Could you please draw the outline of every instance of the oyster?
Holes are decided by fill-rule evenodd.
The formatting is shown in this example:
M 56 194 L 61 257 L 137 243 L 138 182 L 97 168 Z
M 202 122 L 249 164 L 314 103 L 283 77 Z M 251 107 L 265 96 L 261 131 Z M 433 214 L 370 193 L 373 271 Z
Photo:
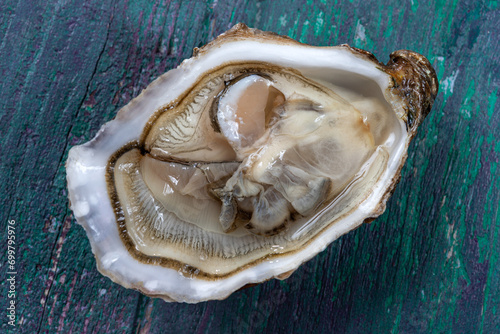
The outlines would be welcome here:
M 77 220 L 86 230 L 100 271 L 121 285 L 170 301 L 196 302 L 224 298 L 241 287 L 273 278 L 286 278 L 301 264 L 312 257 L 341 235 L 378 216 L 385 210 L 385 203 L 399 180 L 409 142 L 431 107 L 438 88 L 435 72 L 423 56 L 407 50 L 394 52 L 388 65 L 381 64 L 370 53 L 344 45 L 336 47 L 315 47 L 302 44 L 291 39 L 238 24 L 201 49 L 195 49 L 194 56 L 156 80 L 135 99 L 119 111 L 115 119 L 105 125 L 93 140 L 70 150 L 67 165 L 67 177 L 71 207 Z

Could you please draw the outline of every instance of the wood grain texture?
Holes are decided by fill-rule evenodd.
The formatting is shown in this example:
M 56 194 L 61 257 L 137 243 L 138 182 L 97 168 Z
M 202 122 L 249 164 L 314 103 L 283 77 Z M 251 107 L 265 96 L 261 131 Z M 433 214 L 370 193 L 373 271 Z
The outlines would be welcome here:
M 29 1 L 1 0 L 0 5 L 0 204 L 1 240 L 6 245 L 8 219 L 17 221 L 17 326 L 13 330 L 2 314 L 1 332 L 44 333 L 192 333 L 276 332 L 401 333 L 500 333 L 500 124 L 498 90 L 500 85 L 499 2 L 464 0 L 420 1 L 271 1 L 218 0 L 210 1 L 150 0 L 83 1 L 71 0 Z M 104 123 L 159 75 L 191 56 L 192 51 L 238 22 L 288 36 L 313 45 L 349 44 L 372 52 L 384 63 L 393 50 L 410 49 L 427 56 L 437 71 L 441 87 L 433 109 L 412 144 L 402 179 L 381 218 L 339 239 L 283 282 L 275 280 L 234 293 L 226 300 L 191 305 L 166 303 L 120 287 L 98 273 L 84 230 L 77 225 L 68 208 L 64 164 L 70 147 L 90 140 Z M 0 274 L 2 310 L 7 307 L 6 260 L 2 260 Z

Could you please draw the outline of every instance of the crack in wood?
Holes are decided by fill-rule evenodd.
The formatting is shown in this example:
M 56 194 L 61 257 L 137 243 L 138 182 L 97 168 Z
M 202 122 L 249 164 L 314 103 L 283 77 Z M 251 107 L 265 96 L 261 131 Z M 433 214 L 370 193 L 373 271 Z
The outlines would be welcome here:
M 48 276 L 46 283 L 46 287 L 42 296 L 40 302 L 42 309 L 41 315 L 37 331 L 37 333 L 40 333 L 45 313 L 47 309 L 46 302 L 53 285 L 55 278 L 59 260 L 61 254 L 62 248 L 71 225 L 72 215 L 65 217 L 64 223 L 60 231 L 57 241 L 54 245 L 51 252 L 52 256 L 51 257 L 52 267 L 49 269 Z M 54 254 L 54 249 L 55 251 L 55 257 Z

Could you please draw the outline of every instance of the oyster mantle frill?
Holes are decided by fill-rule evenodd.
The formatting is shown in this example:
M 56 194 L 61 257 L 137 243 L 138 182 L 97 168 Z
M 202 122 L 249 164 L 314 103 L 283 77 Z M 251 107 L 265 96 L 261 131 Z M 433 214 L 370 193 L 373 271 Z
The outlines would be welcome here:
M 344 45 L 336 47 L 313 47 L 270 33 L 248 28 L 240 23 L 201 49 L 195 49 L 195 55 L 156 80 L 135 99 L 119 111 L 116 118 L 105 125 L 93 140 L 70 150 L 67 165 L 68 186 L 72 209 L 77 220 L 86 230 L 100 271 L 120 284 L 169 301 L 195 302 L 223 298 L 247 284 L 285 277 L 341 235 L 378 216 L 385 210 L 385 203 L 399 180 L 409 143 L 419 125 L 430 110 L 438 89 L 436 76 L 428 61 L 421 55 L 405 50 L 394 52 L 388 65 L 381 64 L 370 53 Z

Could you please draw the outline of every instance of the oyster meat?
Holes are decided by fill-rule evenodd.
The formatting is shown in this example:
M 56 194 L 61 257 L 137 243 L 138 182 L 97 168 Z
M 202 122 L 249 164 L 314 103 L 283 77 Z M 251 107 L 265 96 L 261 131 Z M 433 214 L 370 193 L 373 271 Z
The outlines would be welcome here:
M 336 47 L 315 47 L 239 24 L 201 49 L 195 49 L 194 56 L 160 77 L 118 113 L 115 119 L 105 125 L 93 140 L 70 150 L 67 165 L 68 186 L 72 209 L 77 220 L 86 230 L 100 271 L 122 285 L 168 301 L 196 302 L 224 298 L 241 287 L 273 278 L 286 278 L 301 264 L 312 257 L 341 235 L 378 216 L 385 210 L 385 203 L 399 180 L 409 143 L 423 119 L 430 110 L 438 89 L 435 72 L 423 56 L 407 50 L 394 52 L 388 65 L 381 64 L 370 53 L 344 45 Z

